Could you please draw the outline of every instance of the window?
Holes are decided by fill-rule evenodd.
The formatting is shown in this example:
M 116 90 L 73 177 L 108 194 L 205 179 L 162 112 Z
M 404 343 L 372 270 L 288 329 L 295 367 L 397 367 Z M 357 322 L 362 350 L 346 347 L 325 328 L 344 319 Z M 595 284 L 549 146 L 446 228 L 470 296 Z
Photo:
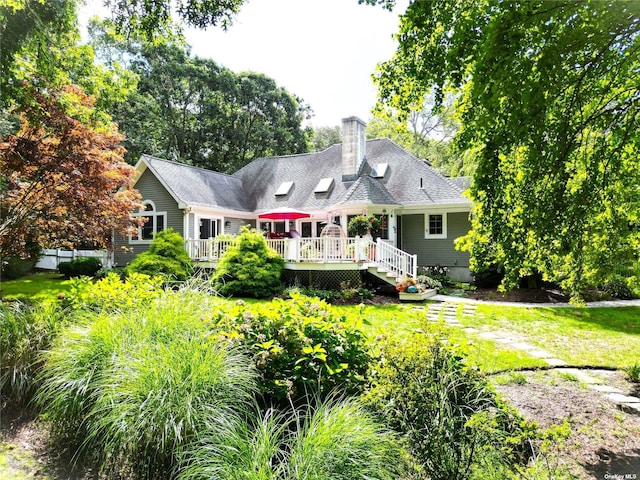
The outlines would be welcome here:
M 446 214 L 425 214 L 425 238 L 447 238 L 447 231 Z
M 322 178 L 317 185 L 314 190 L 314 193 L 318 194 L 319 193 L 326 193 L 330 190 L 333 185 L 334 179 L 329 177 L 327 178 Z
M 156 233 L 165 229 L 166 227 L 166 212 L 157 212 L 155 205 L 152 201 L 148 200 L 144 202 L 144 208 L 133 214 L 133 217 L 145 217 L 145 223 L 138 228 L 137 234 L 132 235 L 130 238 L 130 243 L 151 243 Z
M 386 214 L 377 214 L 373 215 L 380 220 L 380 228 L 375 232 L 371 232 L 374 239 L 378 238 L 385 239 L 389 239 L 389 229 L 388 231 L 389 216 Z
M 372 169 L 371 176 L 375 178 L 384 178 L 388 169 L 389 164 L 387 163 L 380 163 L 376 164 L 375 168 Z
M 294 182 L 292 181 L 288 181 L 286 182 L 282 182 L 279 187 L 275 193 L 275 196 L 284 196 L 288 195 L 294 184 Z

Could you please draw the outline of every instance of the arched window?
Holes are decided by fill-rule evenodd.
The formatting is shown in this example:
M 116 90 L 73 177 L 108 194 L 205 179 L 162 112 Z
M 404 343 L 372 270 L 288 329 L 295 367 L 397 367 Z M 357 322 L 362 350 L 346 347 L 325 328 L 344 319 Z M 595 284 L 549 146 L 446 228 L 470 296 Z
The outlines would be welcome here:
M 143 207 L 137 212 L 132 215 L 135 217 L 145 217 L 145 222 L 138 230 L 137 235 L 130 236 L 130 243 L 150 243 L 153 239 L 156 233 L 165 229 L 166 227 L 166 212 L 158 212 L 154 203 L 150 200 L 145 200 L 143 203 Z

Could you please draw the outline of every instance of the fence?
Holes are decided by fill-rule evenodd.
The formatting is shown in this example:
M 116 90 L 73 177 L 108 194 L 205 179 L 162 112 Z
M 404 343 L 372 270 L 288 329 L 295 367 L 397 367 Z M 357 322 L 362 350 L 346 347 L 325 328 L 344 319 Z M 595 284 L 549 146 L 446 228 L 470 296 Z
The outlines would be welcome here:
M 111 268 L 113 265 L 113 260 L 110 252 L 103 250 L 76 250 L 44 249 L 43 254 L 36 264 L 35 268 L 46 270 L 57 270 L 59 264 L 63 262 L 68 262 L 81 257 L 95 257 L 99 258 L 104 268 Z

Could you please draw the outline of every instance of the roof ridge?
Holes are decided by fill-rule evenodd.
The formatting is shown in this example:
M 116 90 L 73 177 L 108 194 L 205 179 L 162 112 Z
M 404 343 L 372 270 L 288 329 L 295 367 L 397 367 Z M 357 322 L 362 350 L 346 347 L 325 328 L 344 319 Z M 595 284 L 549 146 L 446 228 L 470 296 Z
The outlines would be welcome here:
M 167 163 L 176 165 L 181 167 L 190 168 L 196 170 L 223 176 L 232 178 L 237 179 L 237 177 L 235 177 L 231 174 L 229 174 L 206 168 L 188 164 L 186 163 L 173 160 L 169 160 L 144 153 L 143 156 L 155 160 L 161 161 Z

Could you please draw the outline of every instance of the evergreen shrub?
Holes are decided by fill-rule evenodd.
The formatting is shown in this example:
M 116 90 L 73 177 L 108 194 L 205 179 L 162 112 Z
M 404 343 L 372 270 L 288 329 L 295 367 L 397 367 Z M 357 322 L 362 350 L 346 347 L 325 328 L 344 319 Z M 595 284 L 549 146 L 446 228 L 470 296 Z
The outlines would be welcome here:
M 67 278 L 78 277 L 83 276 L 92 277 L 102 268 L 102 264 L 99 258 L 93 257 L 81 257 L 68 262 L 61 262 L 58 266 L 58 271 Z
M 157 233 L 154 238 L 147 251 L 140 253 L 125 269 L 127 275 L 134 273 L 139 273 L 151 276 L 162 276 L 166 278 L 181 281 L 186 280 L 193 270 L 192 262 L 184 247 L 184 241 L 182 236 L 171 228 L 168 228 Z
M 266 298 L 277 294 L 282 291 L 283 287 L 281 280 L 281 276 L 284 269 L 284 259 L 274 250 L 269 248 L 263 234 L 257 230 L 244 227 L 234 244 L 227 249 L 220 259 L 212 278 L 216 290 L 223 295 L 259 298 Z

